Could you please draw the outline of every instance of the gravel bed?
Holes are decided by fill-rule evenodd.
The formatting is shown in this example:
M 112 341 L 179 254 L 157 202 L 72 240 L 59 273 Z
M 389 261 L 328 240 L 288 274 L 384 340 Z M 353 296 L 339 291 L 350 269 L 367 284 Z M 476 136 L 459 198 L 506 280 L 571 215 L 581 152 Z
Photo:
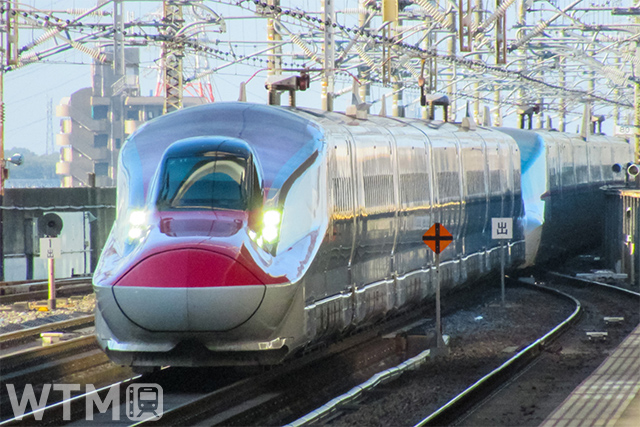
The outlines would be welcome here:
M 508 286 L 506 294 L 507 305 L 502 307 L 499 289 L 484 304 L 443 317 L 443 331 L 450 336 L 450 354 L 446 357 L 431 360 L 417 370 L 406 373 L 397 380 L 384 386 L 378 391 L 367 396 L 346 414 L 328 423 L 328 425 L 353 426 L 368 426 L 411 425 L 433 412 L 449 400 L 545 333 L 568 316 L 574 308 L 570 303 L 530 289 Z
M 94 314 L 95 304 L 95 294 L 92 293 L 84 296 L 76 296 L 68 298 L 59 298 L 57 304 L 58 308 L 52 311 L 40 311 L 34 308 L 27 308 L 27 304 L 35 307 L 35 304 L 44 304 L 46 307 L 46 301 L 38 303 L 21 303 L 5 305 L 0 305 L 0 334 L 40 326 L 49 323 L 67 320 L 77 317 Z

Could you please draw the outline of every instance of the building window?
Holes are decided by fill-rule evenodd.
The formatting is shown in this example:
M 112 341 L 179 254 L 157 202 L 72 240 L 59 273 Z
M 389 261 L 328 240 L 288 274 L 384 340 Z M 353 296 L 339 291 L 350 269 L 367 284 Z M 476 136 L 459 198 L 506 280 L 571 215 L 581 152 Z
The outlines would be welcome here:
M 128 107 L 126 111 L 126 120 L 140 120 L 140 112 L 138 108 L 136 107 Z
M 97 148 L 103 148 L 107 147 L 109 138 L 108 134 L 98 134 L 94 135 L 94 147 Z
M 115 141 L 116 149 L 120 149 L 121 145 L 121 138 L 116 138 Z
M 146 115 L 147 115 L 146 119 L 149 120 L 159 116 L 162 115 L 162 107 L 147 107 Z
M 94 120 L 98 120 L 107 119 L 109 107 L 107 106 L 98 105 L 94 105 L 93 107 L 92 105 L 92 117 Z
M 100 162 L 94 164 L 94 172 L 96 176 L 107 176 L 108 174 L 109 164 L 106 162 Z

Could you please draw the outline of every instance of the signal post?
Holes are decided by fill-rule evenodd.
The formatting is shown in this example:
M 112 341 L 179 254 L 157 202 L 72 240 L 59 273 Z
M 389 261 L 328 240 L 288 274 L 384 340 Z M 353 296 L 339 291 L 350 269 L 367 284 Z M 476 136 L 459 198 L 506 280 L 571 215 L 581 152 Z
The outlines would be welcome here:
M 453 238 L 449 231 L 440 223 L 434 223 L 432 227 L 423 235 L 423 242 L 435 253 L 436 267 L 436 347 L 431 349 L 431 356 L 440 356 L 448 354 L 448 349 L 445 345 L 442 332 L 441 317 L 440 274 L 439 276 L 440 264 L 440 252 L 446 248 L 453 240 Z

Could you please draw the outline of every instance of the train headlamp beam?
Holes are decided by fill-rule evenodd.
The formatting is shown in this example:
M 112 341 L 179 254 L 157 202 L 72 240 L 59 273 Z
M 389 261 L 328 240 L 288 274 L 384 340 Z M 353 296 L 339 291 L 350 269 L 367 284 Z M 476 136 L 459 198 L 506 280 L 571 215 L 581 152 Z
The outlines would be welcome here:
M 140 210 L 136 210 L 131 212 L 129 217 L 129 221 L 132 226 L 141 226 L 145 224 L 146 222 L 146 215 L 145 211 Z
M 264 240 L 268 243 L 274 243 L 278 239 L 279 235 L 279 226 L 281 222 L 281 213 L 276 210 L 267 210 L 263 215 L 263 223 L 264 227 L 262 232 L 262 236 Z

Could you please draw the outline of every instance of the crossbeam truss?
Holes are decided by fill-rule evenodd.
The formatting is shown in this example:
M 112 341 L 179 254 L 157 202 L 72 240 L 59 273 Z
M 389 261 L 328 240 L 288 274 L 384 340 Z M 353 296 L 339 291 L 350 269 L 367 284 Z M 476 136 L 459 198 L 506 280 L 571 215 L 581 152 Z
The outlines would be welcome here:
M 544 116 L 553 116 L 564 131 L 570 123 L 580 124 L 585 102 L 593 105 L 593 113 L 612 117 L 616 124 L 640 125 L 638 106 L 640 75 L 640 4 L 629 6 L 628 0 L 419 0 L 408 1 L 356 0 L 287 0 L 211 1 L 167 0 L 157 5 L 162 9 L 125 22 L 124 40 L 126 45 L 156 47 L 166 97 L 165 112 L 181 108 L 183 86 L 232 68 L 248 76 L 267 68 L 270 74 L 307 69 L 329 100 L 350 92 L 354 76 L 371 105 L 381 101 L 383 95 L 391 95 L 405 107 L 417 107 L 421 91 L 444 93 L 451 99 L 449 118 L 469 108 L 477 120 L 481 120 L 487 105 L 497 121 L 514 114 L 521 105 L 539 105 L 539 126 L 547 124 Z M 42 10 L 19 3 L 11 10 L 4 1 L 1 13 L 4 56 L 4 73 L 38 62 L 52 61 L 54 56 L 74 48 L 99 62 L 107 60 L 97 47 L 114 40 L 114 27 L 110 24 L 113 2 L 105 2 L 86 10 Z M 383 8 L 399 4 L 397 21 L 383 21 Z M 8 43 L 12 26 L 21 28 L 19 48 Z M 262 29 L 262 38 L 255 38 L 256 31 L 244 31 L 248 26 Z M 224 32 L 224 43 L 215 37 Z M 329 32 L 333 42 L 325 43 Z M 331 109 L 331 102 L 321 103 Z

